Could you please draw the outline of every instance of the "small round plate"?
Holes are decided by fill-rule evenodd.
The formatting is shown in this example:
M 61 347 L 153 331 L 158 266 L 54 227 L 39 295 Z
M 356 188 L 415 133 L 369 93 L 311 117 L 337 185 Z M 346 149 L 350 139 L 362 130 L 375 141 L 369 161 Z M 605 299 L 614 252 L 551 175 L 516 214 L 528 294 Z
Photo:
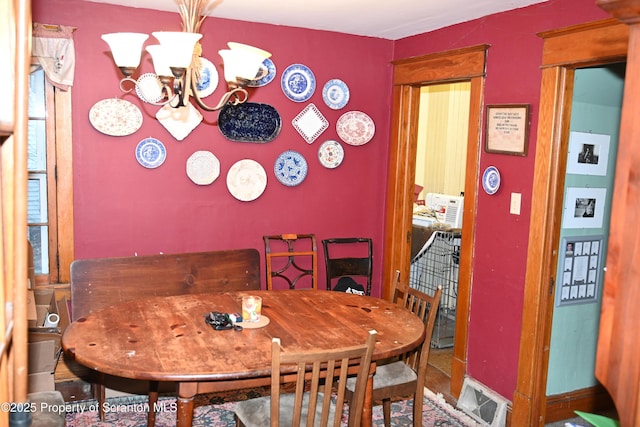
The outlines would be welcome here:
M 147 138 L 140 141 L 137 146 L 135 151 L 138 162 L 143 166 L 147 168 L 156 168 L 163 164 L 166 158 L 166 150 L 164 145 L 158 140 L 154 138 Z
M 270 58 L 268 58 L 263 61 L 261 68 L 261 72 L 262 71 L 266 70 L 266 75 L 265 75 L 259 79 L 250 81 L 246 86 L 253 87 L 261 87 L 266 85 L 274 79 L 276 75 L 276 66 Z
M 309 68 L 302 64 L 292 64 L 284 70 L 281 80 L 282 89 L 285 95 L 291 100 L 297 102 L 303 102 L 308 100 L 313 94 L 315 90 L 316 84 L 315 76 Z
M 236 324 L 243 327 L 243 329 L 254 329 L 261 328 L 266 326 L 270 323 L 270 319 L 267 316 L 261 315 L 259 321 L 255 322 L 246 322 L 244 321 Z
M 196 84 L 197 95 L 201 98 L 207 97 L 213 93 L 217 87 L 219 82 L 219 76 L 217 70 L 214 65 L 208 60 L 204 58 L 200 57 L 200 75 L 197 83 Z
M 154 104 L 159 102 L 164 98 L 163 90 L 163 86 L 158 76 L 153 73 L 145 73 L 138 77 L 135 89 L 138 96 L 143 102 Z
M 347 85 L 342 81 L 338 79 L 332 79 L 325 84 L 322 95 L 324 101 L 329 108 L 336 110 L 344 108 L 348 102 L 350 94 Z
M 490 166 L 484 171 L 482 181 L 483 187 L 486 193 L 490 195 L 494 194 L 498 191 L 501 182 L 501 178 L 500 174 L 498 170 L 495 166 Z
M 139 108 L 130 102 L 122 99 L 114 98 L 102 100 L 93 105 L 89 112 L 89 118 L 90 122 L 94 128 L 104 134 L 111 136 L 125 136 L 130 135 L 137 131 L 141 126 L 143 122 L 143 117 Z
M 195 184 L 202 185 L 208 185 L 214 182 L 220 174 L 220 162 L 214 154 L 208 151 L 195 151 L 188 159 L 186 165 L 186 171 L 188 176 Z
M 274 173 L 279 181 L 286 186 L 297 186 L 305 179 L 308 171 L 308 166 L 304 157 L 298 152 L 291 150 L 287 150 L 281 154 L 277 159 L 274 166 Z
M 323 167 L 331 169 L 338 167 L 342 162 L 344 158 L 344 150 L 340 143 L 334 140 L 326 140 L 319 148 L 318 153 L 318 157 L 321 164 Z
M 250 159 L 242 159 L 235 163 L 229 170 L 227 174 L 227 187 L 230 193 L 237 199 L 241 201 L 252 201 L 258 198 L 265 190 L 267 183 L 267 176 L 265 170 L 257 161 Z
M 340 138 L 346 143 L 350 145 L 357 146 L 363 145 L 369 142 L 372 138 L 375 132 L 375 125 L 370 116 L 363 112 L 359 111 L 348 111 L 341 116 L 336 123 L 336 130 Z

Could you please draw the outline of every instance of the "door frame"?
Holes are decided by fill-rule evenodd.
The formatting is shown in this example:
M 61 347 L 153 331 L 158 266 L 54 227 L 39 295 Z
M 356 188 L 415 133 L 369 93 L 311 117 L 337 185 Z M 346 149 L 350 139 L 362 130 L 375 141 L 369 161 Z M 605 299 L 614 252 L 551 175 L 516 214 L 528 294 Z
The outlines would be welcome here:
M 461 246 L 456 323 L 451 379 L 451 394 L 457 398 L 460 394 L 466 372 L 468 324 L 475 228 L 475 218 L 478 189 L 482 110 L 487 52 L 489 45 L 484 44 L 465 48 L 394 61 L 392 129 L 389 153 L 389 171 L 387 191 L 383 278 L 383 298 L 390 299 L 398 276 L 409 280 L 413 199 L 415 178 L 420 90 L 420 86 L 470 81 L 470 103 L 466 161 L 465 192 Z
M 542 76 L 531 209 L 525 282 L 523 315 L 518 366 L 517 385 L 514 393 L 511 426 L 543 426 L 549 412 L 546 390 L 556 274 L 563 201 L 564 175 L 567 152 L 574 74 L 576 68 L 619 62 L 626 60 L 629 28 L 613 18 L 537 34 L 543 39 Z M 572 405 L 564 405 L 567 412 L 573 414 L 573 409 L 580 409 L 580 402 L 572 401 Z M 586 396 L 583 404 L 587 404 L 594 396 Z

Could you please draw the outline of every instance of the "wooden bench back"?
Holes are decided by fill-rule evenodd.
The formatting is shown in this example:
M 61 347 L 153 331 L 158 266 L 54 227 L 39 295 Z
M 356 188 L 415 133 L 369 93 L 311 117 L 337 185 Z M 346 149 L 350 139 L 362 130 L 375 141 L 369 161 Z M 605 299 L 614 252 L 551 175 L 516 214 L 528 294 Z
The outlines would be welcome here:
M 128 300 L 149 297 L 224 291 L 260 290 L 260 263 L 259 252 L 255 249 L 240 249 L 236 250 L 126 257 L 86 259 L 76 260 L 71 264 L 70 276 L 72 312 L 72 320 L 76 320 L 97 310 Z

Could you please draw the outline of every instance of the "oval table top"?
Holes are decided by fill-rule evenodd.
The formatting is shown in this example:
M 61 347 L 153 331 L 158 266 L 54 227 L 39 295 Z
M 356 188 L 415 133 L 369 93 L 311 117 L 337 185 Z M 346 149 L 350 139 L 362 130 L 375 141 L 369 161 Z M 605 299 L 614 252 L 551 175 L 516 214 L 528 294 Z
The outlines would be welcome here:
M 284 290 L 217 293 L 158 297 L 126 302 L 97 311 L 72 323 L 65 331 L 62 340 L 63 349 L 74 356 L 76 361 L 98 372 L 127 378 L 157 381 L 221 381 L 270 375 L 271 349 L 272 336 L 280 338 L 284 350 L 327 349 L 364 343 L 369 329 L 374 329 L 378 332 L 373 361 L 398 355 L 417 347 L 425 337 L 424 324 L 417 316 L 393 303 L 377 298 L 324 290 Z M 271 321 L 263 328 L 216 331 L 204 321 L 205 315 L 212 311 L 240 314 L 242 295 L 255 295 L 263 298 L 262 314 Z

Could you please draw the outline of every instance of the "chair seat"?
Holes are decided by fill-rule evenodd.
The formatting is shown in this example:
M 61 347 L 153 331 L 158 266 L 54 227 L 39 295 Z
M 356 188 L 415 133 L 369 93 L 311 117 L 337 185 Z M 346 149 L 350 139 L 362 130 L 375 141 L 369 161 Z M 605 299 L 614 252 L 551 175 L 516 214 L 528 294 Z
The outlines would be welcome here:
M 402 361 L 397 361 L 390 363 L 377 366 L 373 379 L 373 390 L 376 390 L 397 385 L 411 382 L 417 380 L 417 373 Z M 347 380 L 347 389 L 353 391 L 355 385 L 355 381 L 352 377 Z
M 234 409 L 237 417 L 246 427 L 263 427 L 270 424 L 270 410 L 271 400 L 270 396 L 266 396 L 239 402 Z M 290 426 L 292 423 L 293 410 L 295 394 L 284 394 L 280 396 L 280 425 Z M 314 426 L 320 426 L 322 404 L 324 400 L 324 394 L 319 392 L 316 407 L 316 413 L 314 421 Z M 301 425 L 306 424 L 308 413 L 307 409 L 309 398 L 309 393 L 304 393 Z M 329 421 L 333 419 L 335 412 L 335 405 L 331 401 L 329 417 Z

